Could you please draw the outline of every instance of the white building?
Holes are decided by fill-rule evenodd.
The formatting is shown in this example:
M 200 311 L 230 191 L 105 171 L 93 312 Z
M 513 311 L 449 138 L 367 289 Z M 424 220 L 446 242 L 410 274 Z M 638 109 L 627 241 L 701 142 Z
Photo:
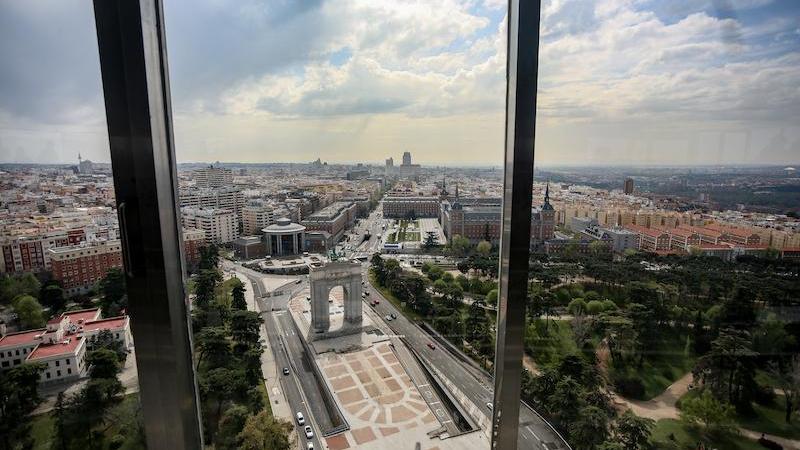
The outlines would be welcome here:
M 225 187 L 212 189 L 204 188 L 199 189 L 195 188 L 181 189 L 179 196 L 179 204 L 181 208 L 212 208 L 227 209 L 233 211 L 237 218 L 241 220 L 242 209 L 245 205 L 245 199 L 240 189 L 231 187 Z
M 88 372 L 85 360 L 86 352 L 91 349 L 95 337 L 103 330 L 110 331 L 113 337 L 122 342 L 123 349 L 128 350 L 134 346 L 128 316 L 123 316 L 101 319 L 99 308 L 67 312 L 49 321 L 45 328 L 8 334 L 0 338 L 0 370 L 10 369 L 25 363 L 41 363 L 45 366 L 40 375 L 40 382 L 45 383 L 73 380 L 86 376 Z
M 274 208 L 267 206 L 248 206 L 242 209 L 243 234 L 249 236 L 261 234 L 261 230 L 274 223 L 276 219 Z
M 235 214 L 231 211 L 226 209 L 208 208 L 184 208 L 181 210 L 182 216 L 182 220 L 184 228 L 195 228 L 205 231 L 205 243 L 222 244 L 226 244 L 231 242 L 238 237 L 238 228 Z
M 209 167 L 200 169 L 194 171 L 193 175 L 197 185 L 201 187 L 209 187 L 213 188 L 227 186 L 231 185 L 233 182 L 233 171 L 230 169 L 221 168 L 210 166 Z

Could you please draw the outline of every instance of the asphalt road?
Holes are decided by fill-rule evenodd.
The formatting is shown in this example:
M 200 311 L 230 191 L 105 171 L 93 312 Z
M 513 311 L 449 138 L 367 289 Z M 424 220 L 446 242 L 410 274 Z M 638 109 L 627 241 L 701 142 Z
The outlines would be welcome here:
M 387 323 L 396 334 L 405 336 L 407 342 L 428 359 L 428 361 L 444 374 L 459 390 L 467 395 L 471 402 L 484 411 L 487 416 L 491 418 L 491 411 L 486 404 L 493 402 L 492 380 L 484 374 L 477 373 L 469 368 L 459 361 L 445 349 L 435 345 L 435 349 L 431 349 L 427 344 L 435 342 L 424 331 L 410 321 L 374 288 L 368 283 L 368 288 L 373 299 L 379 298 L 381 303 L 374 307 L 381 317 L 394 313 L 398 318 Z M 569 448 L 565 442 L 554 432 L 546 422 L 521 403 L 518 448 L 523 449 L 535 448 L 549 450 Z
M 263 298 L 264 290 L 259 280 L 258 273 L 237 266 L 237 270 L 246 275 L 251 282 L 264 322 L 263 326 L 266 331 L 267 339 L 273 353 L 277 370 L 282 371 L 282 367 L 291 367 L 286 350 L 280 340 L 278 328 L 275 319 L 274 312 L 270 312 L 273 307 L 282 309 L 285 316 L 289 312 L 285 310 L 288 299 L 288 295 L 275 298 Z M 311 424 L 315 432 L 314 438 L 310 440 L 313 444 L 315 449 L 321 449 L 325 448 L 318 435 L 319 427 L 315 424 L 303 397 L 300 391 L 300 387 L 295 373 L 291 371 L 289 376 L 280 375 L 282 388 L 293 415 L 293 424 L 298 428 L 298 448 L 307 449 L 307 441 L 302 426 L 298 425 L 295 416 L 297 412 L 301 412 L 305 418 L 307 424 Z

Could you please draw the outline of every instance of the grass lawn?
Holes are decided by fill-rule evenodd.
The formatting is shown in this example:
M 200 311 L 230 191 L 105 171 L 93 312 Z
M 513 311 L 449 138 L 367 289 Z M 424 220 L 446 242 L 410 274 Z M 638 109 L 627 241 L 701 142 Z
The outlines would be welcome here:
M 686 336 L 664 334 L 656 349 L 645 355 L 645 360 L 641 368 L 633 367 L 643 384 L 645 391 L 640 400 L 649 400 L 663 393 L 667 387 L 691 371 L 695 364 L 696 358 L 688 345 Z
M 105 433 L 107 439 L 117 434 L 128 437 L 128 433 L 135 433 L 137 429 L 133 425 L 136 421 L 135 416 L 138 408 L 139 400 L 138 392 L 124 397 L 121 402 L 110 409 L 106 417 L 111 425 Z M 52 411 L 32 417 L 31 423 L 32 426 L 31 433 L 34 439 L 33 450 L 50 450 L 54 436 L 54 427 L 55 423 Z M 132 450 L 140 448 L 136 442 L 133 435 L 123 444 L 121 449 L 128 450 Z
M 712 449 L 712 448 L 730 450 L 764 450 L 756 441 L 742 436 L 734 435 L 722 438 L 713 438 L 706 436 L 695 429 L 686 426 L 678 420 L 670 419 L 664 419 L 658 421 L 652 431 L 651 442 L 657 449 L 695 450 L 698 442 L 703 442 L 707 448 Z M 674 436 L 674 440 L 670 440 L 670 435 Z
M 775 400 L 771 405 L 765 406 L 754 404 L 755 416 L 751 417 L 736 417 L 737 422 L 741 427 L 755 431 L 792 439 L 800 439 L 800 420 L 795 412 L 793 418 L 793 423 L 787 424 L 784 419 L 785 409 L 784 396 L 778 395 Z
M 274 415 L 273 414 L 271 407 L 271 402 L 266 387 L 263 382 L 259 382 L 261 383 L 258 383 L 258 388 L 259 392 L 261 392 L 263 398 L 264 404 L 264 409 L 268 411 L 270 416 Z
M 753 404 L 755 415 L 751 417 L 741 416 L 738 415 L 733 418 L 740 427 L 750 430 L 791 439 L 800 439 L 800 425 L 795 413 L 794 421 L 790 424 L 786 424 L 784 418 L 784 396 L 778 395 L 773 403 L 767 406 Z M 687 393 L 677 401 L 676 406 L 680 408 L 681 403 L 700 394 L 698 389 Z

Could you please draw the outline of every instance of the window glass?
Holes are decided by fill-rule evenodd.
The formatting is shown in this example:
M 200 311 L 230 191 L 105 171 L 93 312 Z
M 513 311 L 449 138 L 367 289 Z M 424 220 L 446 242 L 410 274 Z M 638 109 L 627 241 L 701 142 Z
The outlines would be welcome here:
M 182 223 L 185 239 L 196 239 L 196 250 L 186 255 L 191 272 L 189 292 L 206 443 L 227 446 L 250 438 L 250 424 L 279 424 L 270 428 L 322 448 L 403 448 L 417 441 L 421 448 L 488 448 L 493 397 L 492 386 L 504 145 L 506 13 L 504 4 L 476 2 L 323 2 L 313 3 L 177 1 L 165 3 Z M 535 433 L 548 438 L 550 431 L 539 422 L 532 425 Z M 544 190 L 538 191 L 534 203 L 544 204 Z M 230 380 L 242 389 L 229 390 Z
M 0 1 L 0 152 L 0 387 L 0 434 L 3 448 L 144 448 L 144 434 L 139 409 L 136 356 L 127 313 L 127 302 L 118 241 L 119 237 L 92 3 L 84 0 L 36 2 Z M 115 338 L 116 330 L 126 339 Z
M 550 200 L 556 215 L 554 235 L 531 255 L 530 307 L 526 333 L 523 399 L 550 420 L 575 448 L 647 448 L 648 442 L 656 448 L 759 448 L 796 447 L 798 435 L 796 403 L 798 368 L 798 309 L 799 179 L 795 170 L 800 152 L 800 115 L 797 86 L 800 81 L 800 37 L 797 26 L 800 10 L 795 1 L 735 1 L 543 2 L 535 163 L 537 181 L 550 181 Z

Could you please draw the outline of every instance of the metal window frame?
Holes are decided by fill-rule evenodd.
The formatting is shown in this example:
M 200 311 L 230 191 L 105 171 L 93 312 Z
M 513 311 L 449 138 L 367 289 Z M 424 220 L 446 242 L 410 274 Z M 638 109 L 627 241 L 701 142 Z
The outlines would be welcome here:
M 186 449 L 203 447 L 196 379 L 192 363 L 189 313 L 184 288 L 184 259 L 178 213 L 176 170 L 162 0 L 94 0 L 94 6 L 107 120 L 133 333 L 135 337 L 141 399 L 148 448 Z M 491 448 L 516 449 L 519 426 L 520 392 L 530 238 L 539 38 L 540 0 L 509 0 L 508 26 L 505 163 L 500 260 L 494 403 Z
M 173 135 L 162 0 L 93 0 L 114 183 L 129 303 L 131 326 L 135 340 L 141 402 L 147 444 L 149 449 L 198 449 L 203 445 L 196 379 L 192 361 L 189 313 L 185 292 L 183 243 L 178 214 L 177 177 Z
M 521 379 L 531 232 L 533 171 L 538 68 L 539 34 L 541 0 L 509 0 L 508 17 L 506 119 L 504 186 L 502 217 L 502 233 L 500 243 L 499 288 L 498 298 L 493 410 L 491 440 L 491 449 L 515 450 L 518 445 Z

